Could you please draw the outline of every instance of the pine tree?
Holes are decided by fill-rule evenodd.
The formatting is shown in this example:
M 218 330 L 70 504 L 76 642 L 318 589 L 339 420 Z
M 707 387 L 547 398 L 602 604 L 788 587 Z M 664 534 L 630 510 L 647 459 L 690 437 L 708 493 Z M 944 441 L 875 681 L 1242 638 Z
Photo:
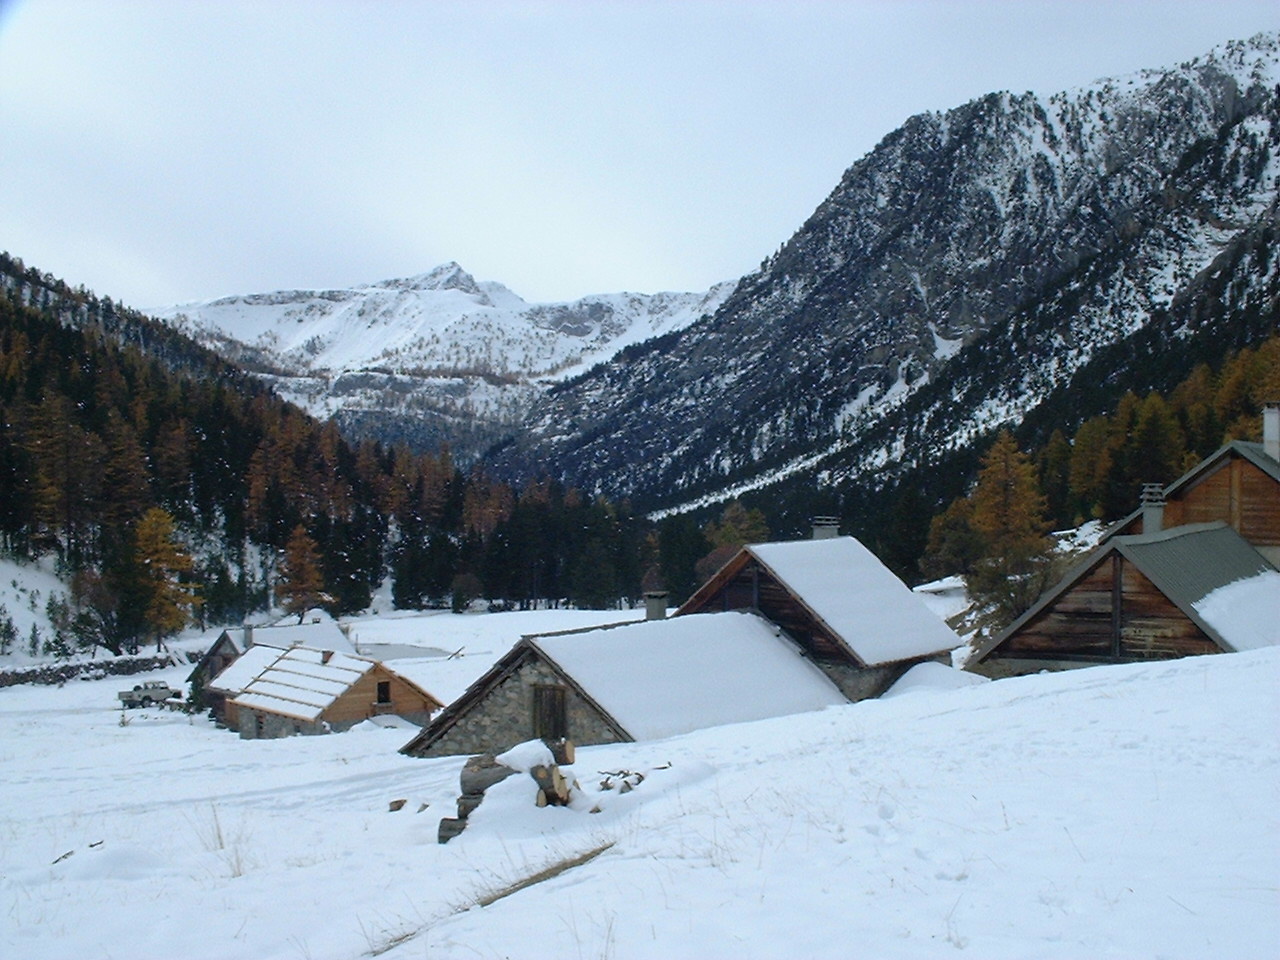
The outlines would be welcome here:
M 282 607 L 289 613 L 298 615 L 300 623 L 308 610 L 325 604 L 331 599 L 324 591 L 324 580 L 318 546 L 300 523 L 294 528 L 286 546 L 283 561 L 278 571 L 279 578 L 276 588 L 277 597 Z
M 11 653 L 14 645 L 19 636 L 17 628 L 6 606 L 0 602 L 0 655 L 7 655 Z
M 983 553 L 983 540 L 975 530 L 972 521 L 972 503 L 968 498 L 962 497 L 955 500 L 941 513 L 934 516 L 930 524 L 929 535 L 925 552 L 920 562 L 921 572 L 929 579 L 958 574 L 970 574 Z
M 727 506 L 720 516 L 719 521 L 710 523 L 703 531 L 706 538 L 713 547 L 729 547 L 738 548 L 745 545 L 767 542 L 771 536 L 764 513 L 757 508 L 748 509 L 739 501 L 735 500 Z
M 1143 400 L 1139 408 L 1130 453 L 1135 472 L 1142 478 L 1140 482 L 1166 484 L 1177 478 L 1181 474 L 1185 453 L 1185 440 L 1181 427 L 1166 403 L 1158 394 L 1152 393 Z

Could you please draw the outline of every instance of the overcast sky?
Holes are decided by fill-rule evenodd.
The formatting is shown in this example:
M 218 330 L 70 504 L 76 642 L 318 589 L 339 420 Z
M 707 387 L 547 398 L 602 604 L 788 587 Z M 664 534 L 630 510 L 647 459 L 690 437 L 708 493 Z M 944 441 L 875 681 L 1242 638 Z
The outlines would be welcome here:
M 1280 28 L 1280 3 L 1213 0 L 1186 2 L 791 0 L 771 2 L 382 2 L 346 0 L 0 0 L 0 248 L 68 281 L 140 307 L 239 293 L 347 285 L 419 273 L 455 259 L 479 279 L 500 280 L 531 302 L 615 291 L 699 290 L 746 273 L 787 239 L 835 185 L 844 170 L 914 112 L 949 108 L 992 90 L 1055 92 L 1107 76 L 1188 60 L 1222 41 Z

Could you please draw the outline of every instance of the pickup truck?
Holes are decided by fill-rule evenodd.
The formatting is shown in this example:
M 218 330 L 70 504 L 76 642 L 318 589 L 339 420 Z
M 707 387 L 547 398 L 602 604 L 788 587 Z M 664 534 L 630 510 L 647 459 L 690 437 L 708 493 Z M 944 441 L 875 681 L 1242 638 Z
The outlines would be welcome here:
M 160 681 L 148 681 L 143 683 L 135 685 L 132 690 L 120 691 L 117 695 L 125 708 L 144 707 L 173 698 L 182 698 L 182 692 L 171 687 L 168 683 Z

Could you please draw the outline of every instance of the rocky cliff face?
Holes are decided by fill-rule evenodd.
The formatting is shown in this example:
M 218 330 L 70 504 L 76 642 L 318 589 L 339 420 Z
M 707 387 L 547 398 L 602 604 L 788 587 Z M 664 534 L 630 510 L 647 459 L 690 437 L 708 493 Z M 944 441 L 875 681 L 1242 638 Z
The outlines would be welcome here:
M 509 476 L 549 469 L 571 483 L 654 506 L 677 505 L 816 469 L 852 477 L 899 469 L 1027 415 L 1078 372 L 1123 376 L 1097 366 L 1117 343 L 1166 341 L 1277 326 L 1277 183 L 1280 167 L 1280 37 L 1263 34 L 1170 69 L 1147 72 L 1056 95 L 995 93 L 952 110 L 913 117 L 848 170 L 835 190 L 781 250 L 740 283 L 715 314 L 679 331 L 624 351 L 608 364 L 556 387 L 536 405 L 529 431 L 513 435 L 492 461 Z

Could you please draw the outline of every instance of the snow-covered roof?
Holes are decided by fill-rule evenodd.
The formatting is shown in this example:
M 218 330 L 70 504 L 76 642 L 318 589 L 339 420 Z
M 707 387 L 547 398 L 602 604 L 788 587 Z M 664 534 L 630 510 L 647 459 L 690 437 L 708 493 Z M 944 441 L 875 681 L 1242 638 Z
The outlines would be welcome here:
M 256 644 L 247 650 L 208 683 L 208 687 L 234 694 L 240 692 L 257 676 L 275 661 L 286 648 L 273 646 L 268 644 Z
M 1272 570 L 1261 572 L 1247 579 L 1236 581 L 1213 591 L 1193 604 L 1197 613 L 1208 624 L 1236 651 L 1256 649 L 1265 646 L 1280 645 L 1280 572 Z
M 337 622 L 331 619 L 322 619 L 317 622 L 288 622 L 270 626 L 254 626 L 252 634 L 253 643 L 284 647 L 300 645 L 317 649 L 356 654 L 356 650 Z
M 234 701 L 238 706 L 265 710 L 314 721 L 361 677 L 375 666 L 375 661 L 341 653 L 304 647 L 292 647 L 284 651 L 276 650 L 277 656 L 243 688 Z M 261 648 L 255 647 L 249 653 Z
M 802 603 L 844 641 L 864 664 L 875 665 L 922 657 L 948 651 L 960 645 L 962 640 L 916 595 L 857 539 L 848 536 L 824 539 L 760 544 L 744 548 L 777 577 Z
M 757 615 L 741 611 L 691 615 L 574 633 L 527 637 L 523 642 L 537 648 L 636 740 L 658 739 L 703 728 L 810 711 L 848 702 L 835 685 L 772 625 Z

